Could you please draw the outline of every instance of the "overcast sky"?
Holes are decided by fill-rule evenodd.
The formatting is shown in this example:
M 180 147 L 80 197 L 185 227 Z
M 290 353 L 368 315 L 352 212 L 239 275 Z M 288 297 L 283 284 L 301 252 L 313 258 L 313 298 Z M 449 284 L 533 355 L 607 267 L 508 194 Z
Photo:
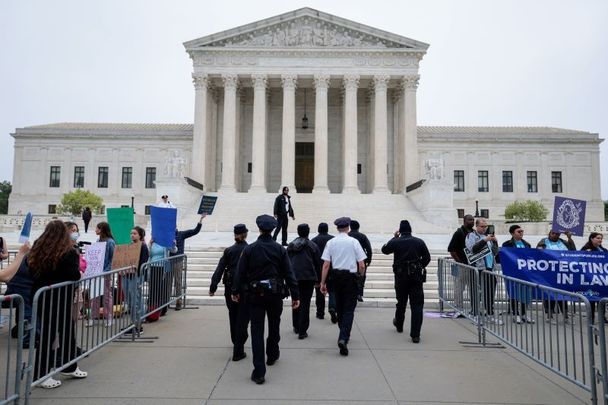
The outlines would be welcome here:
M 418 119 L 420 125 L 552 126 L 594 132 L 605 138 L 608 132 L 608 0 L 567 1 L 474 1 L 470 0 L 436 1 L 430 0 L 408 1 L 232 1 L 140 1 L 118 0 L 93 1 L 1 0 L 0 8 L 0 180 L 12 180 L 13 140 L 9 135 L 17 127 L 57 122 L 127 122 L 192 123 L 194 92 L 190 77 L 192 65 L 183 47 L 183 42 L 306 6 L 430 44 L 428 52 L 421 64 L 418 97 Z M 608 140 L 601 146 L 602 196 L 608 200 L 608 145 Z

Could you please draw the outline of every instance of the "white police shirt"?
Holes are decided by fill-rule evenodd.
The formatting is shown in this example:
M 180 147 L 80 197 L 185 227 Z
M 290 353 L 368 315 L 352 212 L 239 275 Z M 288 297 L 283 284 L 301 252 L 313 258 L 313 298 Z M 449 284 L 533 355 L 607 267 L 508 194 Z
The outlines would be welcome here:
M 356 273 L 358 268 L 358 262 L 367 258 L 367 257 L 360 244 L 356 239 L 351 237 L 347 233 L 341 232 L 336 236 L 328 241 L 322 255 L 322 260 L 331 262 L 333 268 L 340 270 L 348 270 L 352 273 Z

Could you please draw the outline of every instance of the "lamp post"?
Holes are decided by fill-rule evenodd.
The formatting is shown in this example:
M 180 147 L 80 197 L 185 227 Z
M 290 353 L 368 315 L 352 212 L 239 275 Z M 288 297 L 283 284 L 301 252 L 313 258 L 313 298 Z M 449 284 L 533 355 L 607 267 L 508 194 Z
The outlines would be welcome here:
M 133 194 L 131 197 L 131 208 L 133 209 L 133 213 L 135 213 L 134 206 L 134 198 L 135 198 Z
M 475 202 L 476 206 L 475 211 L 475 217 L 479 217 L 480 216 L 479 209 L 479 203 L 477 199 Z

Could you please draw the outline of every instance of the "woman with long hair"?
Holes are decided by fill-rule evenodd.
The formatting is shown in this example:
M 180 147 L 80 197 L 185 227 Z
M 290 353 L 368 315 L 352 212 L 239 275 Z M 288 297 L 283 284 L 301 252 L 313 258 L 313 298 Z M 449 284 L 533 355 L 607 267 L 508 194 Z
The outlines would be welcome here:
M 171 276 L 171 263 L 163 260 L 169 258 L 171 253 L 177 253 L 177 247 L 174 239 L 172 248 L 164 247 L 154 241 L 154 236 L 151 238 L 149 248 L 150 255 L 149 260 L 151 262 L 150 267 L 148 287 L 148 312 L 156 309 L 164 305 L 160 311 L 155 311 L 147 317 L 147 322 L 153 322 L 158 321 L 159 317 L 166 314 L 170 298 Z
M 116 244 L 113 237 L 109 224 L 106 222 L 99 222 L 95 228 L 95 232 L 98 237 L 97 242 L 106 242 L 103 268 L 103 272 L 111 272 L 113 256 Z M 112 326 L 113 322 L 113 280 L 112 276 L 106 276 L 104 279 L 104 291 L 103 295 L 104 299 L 103 303 L 104 307 L 105 326 Z M 91 298 L 91 317 L 87 322 L 87 326 L 93 326 L 94 320 L 99 318 L 99 313 L 100 297 Z
M 131 231 L 130 235 L 132 243 L 140 243 L 140 251 L 139 262 L 136 268 L 132 274 L 127 274 L 122 277 L 123 291 L 125 291 L 125 295 L 133 323 L 137 325 L 139 320 L 143 313 L 143 302 L 141 294 L 142 291 L 143 279 L 141 272 L 142 265 L 148 261 L 149 257 L 149 249 L 145 242 L 145 230 L 139 226 L 135 226 Z M 134 328 L 130 329 L 125 333 L 130 335 L 134 331 L 138 333 L 142 333 L 144 328 L 140 326 L 138 331 Z
M 604 248 L 602 245 L 603 238 L 603 234 L 596 232 L 592 232 L 589 236 L 586 244 L 582 247 L 581 251 L 595 251 L 604 252 L 608 251 L 608 249 Z M 596 302 L 591 300 L 590 305 L 592 317 L 592 323 L 596 323 L 595 322 Z M 604 314 L 604 322 L 608 324 L 608 321 Z
M 72 321 L 72 304 L 74 297 L 74 288 L 65 287 L 52 292 L 43 293 L 42 298 L 38 303 L 38 321 L 41 325 L 39 349 L 36 356 L 34 375 L 35 380 L 45 375 L 56 366 L 62 366 L 77 357 L 76 350 L 75 330 Z M 34 282 L 31 293 L 32 300 L 38 290 L 46 286 L 69 281 L 76 281 L 80 279 L 81 274 L 79 270 L 79 256 L 74 247 L 67 228 L 64 223 L 58 220 L 54 220 L 49 223 L 42 234 L 34 243 L 26 260 L 29 270 Z M 79 369 L 75 362 L 63 370 L 61 374 L 76 378 L 87 378 L 87 373 Z M 41 383 L 42 388 L 57 388 L 62 382 L 50 377 Z

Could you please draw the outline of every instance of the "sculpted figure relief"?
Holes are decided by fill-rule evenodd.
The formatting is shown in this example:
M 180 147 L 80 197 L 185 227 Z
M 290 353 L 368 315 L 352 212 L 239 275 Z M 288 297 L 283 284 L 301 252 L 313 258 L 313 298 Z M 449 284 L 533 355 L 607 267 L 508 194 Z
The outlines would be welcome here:
M 427 159 L 424 164 L 426 173 L 425 176 L 428 180 L 442 180 L 444 177 L 444 164 L 443 159 L 439 158 L 440 159 Z
M 163 174 L 167 177 L 174 178 L 184 177 L 185 173 L 186 165 L 186 160 L 181 155 L 180 151 L 174 150 L 166 160 Z

